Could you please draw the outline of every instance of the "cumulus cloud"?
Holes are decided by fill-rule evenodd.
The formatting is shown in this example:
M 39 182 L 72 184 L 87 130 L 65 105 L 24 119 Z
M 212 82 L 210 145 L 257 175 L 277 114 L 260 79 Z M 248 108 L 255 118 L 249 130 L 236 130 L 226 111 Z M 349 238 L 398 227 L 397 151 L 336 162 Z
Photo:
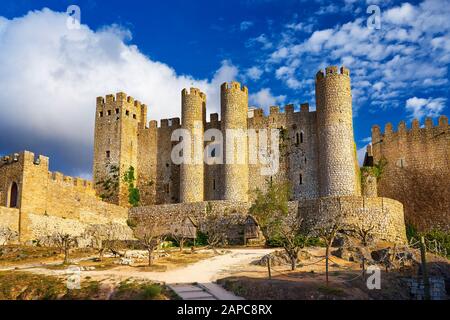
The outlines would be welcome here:
M 252 80 L 255 81 L 260 79 L 263 73 L 263 70 L 260 68 L 255 66 L 246 70 L 246 76 Z
M 220 67 L 211 79 L 196 79 L 188 75 L 180 75 L 168 65 L 151 59 L 141 53 L 137 47 L 126 42 L 131 39 L 131 32 L 113 25 L 95 31 L 83 24 L 79 30 L 69 30 L 66 26 L 66 15 L 46 9 L 30 12 L 23 17 L 10 20 L 0 17 L 0 85 L 0 141 L 3 151 L 12 152 L 27 148 L 52 156 L 54 164 L 59 164 L 56 169 L 63 170 L 69 174 L 86 176 L 91 170 L 95 101 L 97 96 L 123 91 L 149 105 L 149 118 L 154 119 L 180 116 L 180 91 L 185 87 L 196 86 L 205 91 L 208 96 L 208 112 L 219 112 L 220 83 L 235 79 L 240 71 L 229 61 L 223 61 Z
M 367 28 L 367 15 L 365 11 L 359 14 L 355 11 L 355 18 L 343 23 L 339 23 L 332 27 L 317 29 L 308 37 L 299 37 L 292 33 L 297 23 L 284 24 L 286 31 L 267 37 L 266 41 L 272 43 L 275 50 L 270 50 L 267 55 L 266 63 L 274 73 L 275 77 L 283 82 L 290 89 L 304 89 L 305 80 L 313 78 L 318 69 L 330 65 L 345 65 L 351 69 L 355 114 L 361 106 L 368 106 L 370 111 L 404 106 L 404 102 L 411 96 L 411 90 L 425 92 L 430 97 L 441 97 L 447 95 L 448 77 L 448 66 L 450 62 L 450 47 L 449 43 L 450 33 L 450 0 L 425 0 L 417 4 L 406 3 L 385 8 L 381 12 L 381 30 Z M 355 0 L 345 0 L 345 6 L 350 7 L 358 4 Z M 305 98 L 313 99 L 313 95 L 307 92 Z M 390 5 L 390 2 L 383 2 L 383 6 Z M 299 60 L 302 64 L 295 64 Z
M 286 98 L 284 95 L 274 96 L 269 88 L 264 88 L 259 91 L 253 94 L 249 94 L 249 101 L 250 105 L 262 108 L 267 111 L 268 110 L 270 106 L 274 106 L 279 105 L 285 102 Z
M 427 99 L 414 97 L 406 100 L 406 109 L 410 114 L 412 118 L 416 118 L 421 120 L 425 117 L 433 117 L 433 118 L 437 117 L 441 114 L 445 107 L 446 99 L 444 98 L 429 98 Z

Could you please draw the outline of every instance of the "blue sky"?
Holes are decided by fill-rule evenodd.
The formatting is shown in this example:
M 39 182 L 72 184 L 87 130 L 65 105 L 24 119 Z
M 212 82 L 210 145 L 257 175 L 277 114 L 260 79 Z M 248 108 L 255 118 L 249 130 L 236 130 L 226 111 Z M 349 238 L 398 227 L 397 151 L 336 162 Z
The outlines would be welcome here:
M 271 105 L 308 102 L 314 106 L 314 75 L 320 69 L 332 64 L 345 64 L 352 72 L 354 107 L 355 139 L 360 150 L 366 145 L 373 124 L 397 123 L 402 120 L 409 122 L 415 117 L 423 121 L 426 116 L 448 115 L 450 46 L 450 0 L 398 1 L 369 0 L 365 1 L 345 0 L 335 2 L 294 0 L 198 1 L 49 1 L 3 0 L 0 10 L 0 155 L 26 149 L 50 156 L 52 169 L 89 178 L 91 169 L 95 97 L 118 91 L 124 91 L 149 104 L 149 120 L 180 116 L 180 89 L 193 85 L 202 88 L 208 95 L 208 108 L 210 113 L 218 111 L 218 91 L 221 82 L 236 79 L 249 86 L 251 104 L 267 109 Z M 80 6 L 82 28 L 75 30 L 68 30 L 66 8 L 74 4 Z M 369 29 L 367 8 L 373 4 L 378 5 L 381 13 L 380 29 Z

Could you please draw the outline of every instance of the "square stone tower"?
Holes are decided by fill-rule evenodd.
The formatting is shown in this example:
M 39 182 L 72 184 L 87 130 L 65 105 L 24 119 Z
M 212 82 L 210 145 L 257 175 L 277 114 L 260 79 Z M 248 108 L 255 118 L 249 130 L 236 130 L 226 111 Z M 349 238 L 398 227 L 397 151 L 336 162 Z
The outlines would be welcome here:
M 106 99 L 102 97 L 97 98 L 95 127 L 94 148 L 93 182 L 97 193 L 102 199 L 108 202 L 123 206 L 128 206 L 128 186 L 123 179 L 125 173 L 133 166 L 137 182 L 139 178 L 138 161 L 138 133 L 140 128 L 145 126 L 147 115 L 147 106 L 137 101 L 123 93 L 117 93 L 116 96 L 107 94 Z

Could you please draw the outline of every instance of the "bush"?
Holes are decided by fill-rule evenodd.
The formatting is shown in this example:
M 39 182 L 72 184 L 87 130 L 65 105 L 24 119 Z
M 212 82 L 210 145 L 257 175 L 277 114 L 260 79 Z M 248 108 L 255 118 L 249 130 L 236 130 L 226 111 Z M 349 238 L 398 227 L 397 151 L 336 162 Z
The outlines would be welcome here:
M 436 242 L 440 247 L 442 252 L 441 253 L 446 255 L 447 258 L 450 258 L 450 233 L 438 230 L 434 230 L 426 232 L 419 232 L 415 226 L 411 225 L 407 225 L 406 228 L 407 237 L 409 242 L 415 242 L 419 241 L 422 236 L 425 238 L 427 244 Z M 430 250 L 430 248 L 427 249 Z
M 162 291 L 162 290 L 161 286 L 154 284 L 150 285 L 147 285 L 143 286 L 142 291 L 143 289 L 142 295 L 145 300 L 151 300 L 160 295 Z
M 195 245 L 198 246 L 207 246 L 208 244 L 208 236 L 204 233 L 200 231 L 197 232 L 197 237 L 195 241 Z

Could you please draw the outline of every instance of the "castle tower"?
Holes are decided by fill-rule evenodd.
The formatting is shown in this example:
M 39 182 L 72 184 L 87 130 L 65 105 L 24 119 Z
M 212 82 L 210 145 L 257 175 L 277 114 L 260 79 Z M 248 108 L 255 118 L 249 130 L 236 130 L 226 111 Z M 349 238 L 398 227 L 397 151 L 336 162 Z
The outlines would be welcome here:
M 351 83 L 348 69 L 342 67 L 339 72 L 338 67 L 326 67 L 326 75 L 320 70 L 316 76 L 316 91 L 317 119 L 319 154 L 319 191 L 321 196 L 340 196 L 355 195 L 358 193 L 359 187 L 355 164 L 356 164 L 356 153 L 354 141 L 352 111 L 352 104 Z
M 223 200 L 230 200 L 247 202 L 249 189 L 248 180 L 248 145 L 247 128 L 248 106 L 248 90 L 245 86 L 241 88 L 240 82 L 232 82 L 231 84 L 225 83 L 221 85 L 221 122 L 224 144 L 223 187 L 224 185 Z
M 191 88 L 189 93 L 186 89 L 182 89 L 182 129 L 189 130 L 191 137 L 189 155 L 184 155 L 189 162 L 181 164 L 180 171 L 180 199 L 181 203 L 200 202 L 204 201 L 204 183 L 203 142 L 203 138 L 206 108 L 206 95 L 196 88 Z
M 132 166 L 135 170 L 134 174 L 137 181 L 138 177 L 138 129 L 145 127 L 147 106 L 137 101 L 123 93 L 117 93 L 116 96 L 107 94 L 106 99 L 102 97 L 97 98 L 95 125 L 93 180 L 97 195 L 104 199 L 105 201 L 123 206 L 128 206 L 128 187 L 123 180 L 124 175 Z

